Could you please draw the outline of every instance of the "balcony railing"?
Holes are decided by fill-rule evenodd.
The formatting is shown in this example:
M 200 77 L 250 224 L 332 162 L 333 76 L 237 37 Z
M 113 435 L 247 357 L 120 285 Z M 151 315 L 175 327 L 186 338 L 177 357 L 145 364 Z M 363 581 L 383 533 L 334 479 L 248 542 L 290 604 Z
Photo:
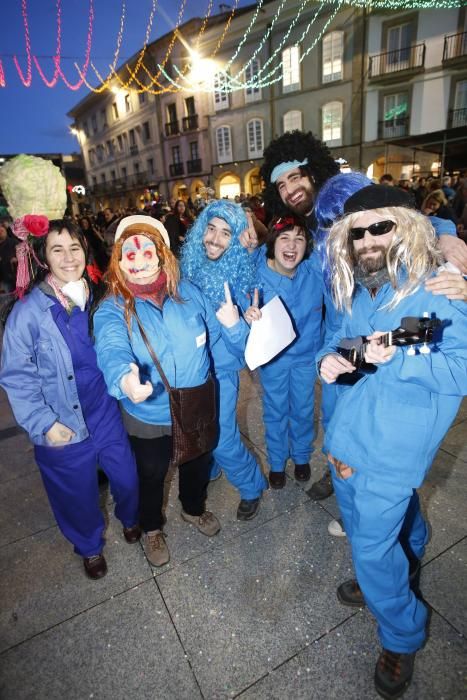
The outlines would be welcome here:
M 448 127 L 451 128 L 462 127 L 467 126 L 467 107 L 462 109 L 455 109 L 449 110 L 448 121 Z
M 183 117 L 182 122 L 182 127 L 183 131 L 185 131 L 194 130 L 198 128 L 198 114 L 193 114 L 195 115 L 191 115 Z
M 181 163 L 173 163 L 169 165 L 170 177 L 180 176 L 184 174 L 184 167 L 183 163 L 179 162 Z
M 409 115 L 402 115 L 404 116 L 395 117 L 389 120 L 379 121 L 379 138 L 385 139 L 389 139 L 402 137 L 408 135 L 409 119 Z
M 179 134 L 179 124 L 178 120 L 177 120 L 165 124 L 165 128 L 166 134 L 167 136 L 171 136 Z
M 369 58 L 369 78 L 380 77 L 406 70 L 424 69 L 425 53 L 426 48 L 424 43 L 415 45 L 375 55 Z
M 130 155 L 133 156 L 137 155 L 139 150 L 137 144 L 132 144 L 134 145 L 130 145 Z
M 186 162 L 187 168 L 187 173 L 189 174 L 194 173 L 198 173 L 202 171 L 202 163 L 201 159 L 192 159 L 194 160 L 189 160 Z
M 445 37 L 444 41 L 443 58 L 443 62 L 453 59 L 462 57 L 467 55 L 467 32 L 456 33 Z

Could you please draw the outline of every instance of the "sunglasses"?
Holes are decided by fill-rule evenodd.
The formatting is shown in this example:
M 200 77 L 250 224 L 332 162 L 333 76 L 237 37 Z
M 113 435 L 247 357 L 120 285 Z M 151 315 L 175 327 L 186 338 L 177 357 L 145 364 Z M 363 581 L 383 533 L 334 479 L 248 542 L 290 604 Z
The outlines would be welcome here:
M 385 220 L 383 221 L 376 222 L 366 227 L 360 227 L 350 228 L 350 238 L 354 241 L 363 239 L 367 230 L 372 236 L 378 236 L 383 235 L 390 232 L 396 225 L 396 223 L 390 220 Z

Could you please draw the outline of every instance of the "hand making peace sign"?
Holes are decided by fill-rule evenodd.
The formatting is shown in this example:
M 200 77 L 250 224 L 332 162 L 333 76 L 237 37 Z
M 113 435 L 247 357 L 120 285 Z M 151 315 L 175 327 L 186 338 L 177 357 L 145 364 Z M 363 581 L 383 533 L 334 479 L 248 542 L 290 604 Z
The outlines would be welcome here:
M 244 312 L 244 317 L 248 324 L 251 325 L 252 321 L 261 319 L 261 312 L 259 308 L 259 293 L 257 288 L 255 288 L 251 306 Z
M 230 291 L 229 284 L 225 280 L 224 285 L 225 299 L 227 300 L 221 305 L 216 314 L 218 321 L 227 328 L 235 326 L 239 321 L 239 313 L 237 307 L 233 304 Z

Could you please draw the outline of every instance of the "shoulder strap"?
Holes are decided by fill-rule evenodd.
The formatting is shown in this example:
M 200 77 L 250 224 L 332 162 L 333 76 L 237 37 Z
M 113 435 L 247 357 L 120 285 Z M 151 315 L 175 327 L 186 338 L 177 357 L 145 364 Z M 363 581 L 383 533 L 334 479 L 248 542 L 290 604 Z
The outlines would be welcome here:
M 153 362 L 157 369 L 160 375 L 166 389 L 168 393 L 170 393 L 171 387 L 166 376 L 158 359 L 148 339 L 143 326 L 135 310 L 134 314 L 138 325 L 141 336 L 145 344 Z

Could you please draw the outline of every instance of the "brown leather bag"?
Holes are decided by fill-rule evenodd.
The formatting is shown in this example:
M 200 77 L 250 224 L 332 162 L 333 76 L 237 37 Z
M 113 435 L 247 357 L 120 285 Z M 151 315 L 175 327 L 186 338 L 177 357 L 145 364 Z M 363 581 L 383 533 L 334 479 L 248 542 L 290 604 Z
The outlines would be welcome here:
M 198 386 L 186 388 L 177 388 L 171 387 L 150 343 L 138 316 L 135 316 L 142 338 L 168 392 L 172 425 L 172 463 L 177 466 L 190 461 L 214 449 L 218 436 L 218 427 L 216 403 L 216 391 L 214 378 L 210 375 L 206 383 Z

